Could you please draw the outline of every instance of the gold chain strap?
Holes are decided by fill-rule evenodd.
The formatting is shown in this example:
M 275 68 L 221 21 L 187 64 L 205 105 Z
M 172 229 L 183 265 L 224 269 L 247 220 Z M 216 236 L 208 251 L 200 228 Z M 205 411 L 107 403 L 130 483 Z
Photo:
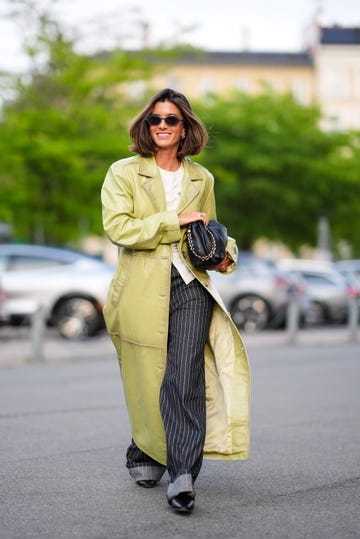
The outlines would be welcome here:
M 216 241 L 214 236 L 210 229 L 206 227 L 211 239 L 212 246 L 209 254 L 204 256 L 199 255 L 195 252 L 193 242 L 191 231 L 191 228 L 189 227 L 187 232 L 188 242 L 189 247 L 191 251 L 195 256 L 201 260 L 205 261 L 210 259 L 215 254 L 216 248 Z

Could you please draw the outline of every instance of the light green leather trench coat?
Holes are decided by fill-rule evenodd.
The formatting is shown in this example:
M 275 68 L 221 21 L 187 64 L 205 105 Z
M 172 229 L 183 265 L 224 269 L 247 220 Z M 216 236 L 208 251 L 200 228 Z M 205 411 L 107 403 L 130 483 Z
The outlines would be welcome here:
M 212 218 L 216 218 L 213 177 L 206 169 L 187 158 L 183 160 L 185 172 L 183 194 L 177 211 L 167 211 L 162 181 L 154 157 L 145 158 L 138 155 L 113 163 L 106 176 L 102 190 L 102 197 L 104 230 L 112 242 L 120 246 L 118 266 L 111 284 L 104 312 L 107 329 L 117 350 L 133 438 L 139 448 L 157 461 L 166 465 L 166 444 L 164 430 L 159 408 L 159 393 L 166 365 L 172 243 L 179 242 L 179 248 L 185 261 L 196 277 L 216 300 L 205 353 L 207 419 L 204 458 L 247 459 L 249 448 L 249 422 L 250 376 L 247 354 L 240 336 L 211 281 L 206 271 L 197 271 L 192 268 L 188 256 L 184 229 L 179 227 L 177 214 L 193 211 L 204 211 Z M 228 250 L 234 261 L 237 257 L 237 248 L 234 240 L 229 237 Z M 231 272 L 236 264 L 232 264 L 226 272 Z

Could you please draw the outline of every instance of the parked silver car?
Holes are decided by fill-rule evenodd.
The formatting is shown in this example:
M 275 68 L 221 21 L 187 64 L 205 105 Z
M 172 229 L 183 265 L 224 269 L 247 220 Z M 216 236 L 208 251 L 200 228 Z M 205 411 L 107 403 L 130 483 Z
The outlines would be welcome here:
M 76 339 L 88 337 L 95 334 L 103 325 L 103 319 L 102 310 L 114 271 L 113 267 L 98 259 L 71 250 L 44 246 L 8 243 L 10 244 L 0 244 L 0 279 L 4 296 L 2 308 L 3 314 L 3 323 L 15 324 L 28 320 L 32 312 L 41 307 L 48 323 L 56 327 L 62 336 L 69 339 Z
M 343 260 L 335 262 L 334 265 L 335 269 L 347 278 L 351 282 L 356 282 L 360 287 L 360 259 L 346 259 L 348 260 Z
M 294 281 L 289 278 L 286 273 L 273 267 L 263 259 L 247 252 L 241 252 L 238 258 L 236 271 L 228 275 L 223 275 L 219 273 L 210 272 L 211 277 L 235 323 L 239 329 L 250 332 L 264 329 L 270 327 L 278 327 L 284 324 L 287 307 L 289 303 L 289 294 L 293 291 Z
M 348 313 L 348 305 L 349 283 L 334 267 L 332 263 L 313 260 L 295 259 L 287 259 L 278 261 L 278 267 L 292 273 L 301 275 L 307 283 L 311 304 L 306 315 L 306 323 L 310 325 L 320 325 L 326 323 L 345 323 Z
M 0 282 L 0 323 L 4 322 L 6 321 L 5 308 L 5 294 L 2 285 L 1 280 Z

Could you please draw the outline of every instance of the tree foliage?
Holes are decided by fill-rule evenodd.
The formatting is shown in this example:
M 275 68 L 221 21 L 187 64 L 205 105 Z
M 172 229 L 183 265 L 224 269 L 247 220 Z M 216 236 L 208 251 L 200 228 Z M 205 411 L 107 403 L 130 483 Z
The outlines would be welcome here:
M 331 133 L 322 131 L 319 126 L 321 117 L 320 110 L 314 106 L 306 107 L 299 104 L 290 96 L 267 91 L 260 95 L 252 96 L 236 93 L 226 99 L 211 99 L 198 109 L 211 133 L 211 144 L 201 157 L 201 162 L 207 165 L 215 175 L 219 217 L 224 216 L 231 232 L 238 240 L 241 247 L 250 248 L 258 237 L 281 241 L 295 249 L 306 243 L 316 245 L 317 224 L 320 217 L 325 216 L 329 219 L 334 246 L 341 239 L 346 239 L 359 253 L 360 241 L 354 234 L 354 226 L 360 226 L 359 138 L 351 133 Z
M 170 59 L 183 50 L 178 46 L 130 54 L 120 49 L 108 54 L 87 55 L 76 52 L 76 42 L 66 36 L 60 26 L 44 12 L 37 16 L 37 31 L 24 43 L 32 65 L 28 73 L 12 80 L 8 73 L 2 80 L 2 88 L 6 90 L 0 117 L 0 220 L 12 224 L 15 239 L 60 244 L 77 243 L 81 235 L 88 233 L 102 235 L 100 190 L 107 167 L 116 159 L 130 155 L 128 128 L 129 122 L 142 106 L 147 96 L 136 91 L 143 81 L 151 81 L 157 58 Z M 224 220 L 241 248 L 250 248 L 259 236 L 281 241 L 295 249 L 305 243 L 315 246 L 318 219 L 325 215 L 330 223 L 334 247 L 340 239 L 347 241 L 353 248 L 353 253 L 360 255 L 360 239 L 354 231 L 360 227 L 360 133 L 326 133 L 319 128 L 321 116 L 319 108 L 302 106 L 289 97 L 265 90 L 261 95 L 251 96 L 236 92 L 229 97 L 211 96 L 201 103 L 193 103 L 195 109 L 210 131 L 210 145 L 197 159 L 215 174 L 219 218 Z M 31 0 L 16 0 L 32 10 Z
M 0 202 L 0 220 L 13 224 L 16 238 L 29 241 L 42 241 L 59 244 L 77 240 L 81 231 L 101 234 L 101 212 L 99 196 L 101 184 L 107 167 L 117 158 L 129 154 L 128 122 L 140 105 L 124 91 L 122 85 L 128 85 L 129 81 L 146 80 L 150 73 L 150 66 L 141 55 L 133 56 L 121 51 L 91 57 L 74 52 L 74 42 L 66 38 L 59 25 L 43 15 L 40 30 L 31 44 L 27 44 L 28 53 L 33 60 L 30 72 L 24 77 L 17 77 L 12 86 L 12 99 L 5 101 L 1 113 L 0 150 L 3 157 L 0 166 L 1 195 Z

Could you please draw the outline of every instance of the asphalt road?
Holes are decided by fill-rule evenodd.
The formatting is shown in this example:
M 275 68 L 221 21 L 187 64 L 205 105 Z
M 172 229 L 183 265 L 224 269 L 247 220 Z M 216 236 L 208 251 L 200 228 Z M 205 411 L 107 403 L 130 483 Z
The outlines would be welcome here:
M 289 346 L 264 337 L 259 346 L 249 338 L 248 345 L 253 383 L 251 459 L 246 462 L 205 461 L 196 486 L 196 508 L 190 517 L 174 514 L 165 500 L 166 478 L 153 490 L 140 489 L 132 482 L 124 466 L 124 455 L 129 439 L 129 429 L 116 359 L 103 336 L 92 344 L 92 355 L 87 357 L 76 352 L 66 360 L 7 364 L 0 367 L 0 456 L 1 460 L 0 509 L 0 539 L 30 539 L 201 538 L 286 539 L 309 538 L 360 538 L 360 435 L 359 420 L 360 398 L 360 345 L 355 343 L 335 342 Z

